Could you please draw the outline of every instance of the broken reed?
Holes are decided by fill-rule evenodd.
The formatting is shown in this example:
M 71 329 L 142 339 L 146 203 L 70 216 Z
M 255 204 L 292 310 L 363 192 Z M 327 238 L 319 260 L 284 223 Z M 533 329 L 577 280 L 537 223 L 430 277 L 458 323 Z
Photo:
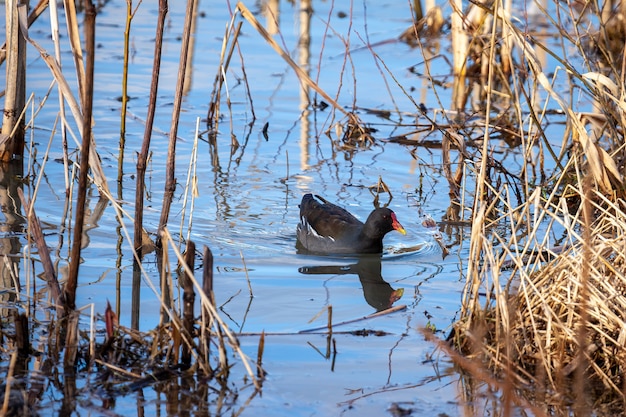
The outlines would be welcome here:
M 26 100 L 26 41 L 20 29 L 17 0 L 8 0 L 6 4 L 6 38 L 11 43 L 5 44 L 6 50 L 6 84 L 4 92 L 4 107 L 1 131 L 2 137 L 0 144 L 0 161 L 7 163 L 15 157 L 22 158 L 24 146 L 24 121 L 23 116 Z M 24 6 L 21 13 L 25 11 Z
M 550 46 L 550 38 L 525 32 L 511 22 L 511 13 L 495 3 L 490 7 L 474 5 L 486 13 L 483 25 L 473 28 L 467 64 L 474 68 L 485 68 L 480 95 L 484 94 L 485 124 L 480 152 L 459 158 L 476 185 L 471 192 L 449 174 L 450 187 L 461 191 L 463 201 L 471 201 L 472 228 L 461 318 L 455 325 L 453 343 L 468 359 L 452 355 L 453 360 L 477 381 L 498 386 L 502 390 L 503 412 L 521 406 L 543 415 L 550 410 L 622 414 L 625 410 L 623 367 L 626 349 L 623 324 L 626 319 L 626 262 L 623 251 L 626 228 L 626 205 L 621 167 L 626 156 L 623 145 L 626 128 L 626 92 L 622 82 L 621 49 L 613 50 L 609 41 L 612 24 L 605 19 L 607 8 L 585 10 L 603 24 L 581 31 L 572 31 L 569 22 L 553 20 L 545 10 L 545 22 L 554 25 L 546 31 L 563 34 L 561 52 Z M 499 120 L 492 119 L 493 104 L 508 111 L 524 160 L 518 172 L 508 172 L 490 150 L 508 146 L 494 139 Z M 568 71 L 557 73 L 595 104 L 593 112 L 578 108 L 573 96 L 563 96 L 543 71 L 541 55 L 547 53 Z M 567 126 L 560 141 L 543 129 L 556 117 L 548 113 L 548 101 L 558 105 Z M 483 393 L 475 387 L 465 392 L 468 403 L 474 403 Z M 568 48 L 578 48 L 582 60 L 574 61 Z M 578 14 L 561 3 L 552 6 L 566 9 L 563 15 Z M 522 59 L 522 66 L 511 66 L 514 54 Z M 621 7 L 612 5 L 613 14 L 624 16 Z M 510 47 L 497 49 L 494 41 Z

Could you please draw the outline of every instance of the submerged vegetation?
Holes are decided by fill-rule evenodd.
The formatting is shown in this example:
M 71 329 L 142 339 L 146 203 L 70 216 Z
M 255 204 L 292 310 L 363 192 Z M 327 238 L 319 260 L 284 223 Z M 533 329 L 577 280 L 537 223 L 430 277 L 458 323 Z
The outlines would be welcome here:
M 534 3 L 515 7 L 509 2 L 474 2 L 465 11 L 460 1 L 455 1 L 447 18 L 442 7 L 415 8 L 412 26 L 397 36 L 425 58 L 419 67 L 408 69 L 426 82 L 438 101 L 426 104 L 416 100 L 370 44 L 366 44 L 383 79 L 397 86 L 414 107 L 370 111 L 383 119 L 397 113 L 416 121 L 399 123 L 393 137 L 378 137 L 374 124 L 365 123 L 357 100 L 350 106 L 322 88 L 308 68 L 311 3 L 300 1 L 300 43 L 297 61 L 242 2 L 232 7 L 232 20 L 227 24 L 203 133 L 209 145 L 213 164 L 217 164 L 218 131 L 228 131 L 231 160 L 236 162 L 246 145 L 235 135 L 227 71 L 238 55 L 249 113 L 256 115 L 246 72 L 246 57 L 238 45 L 242 26 L 268 43 L 268 54 L 285 61 L 301 82 L 303 116 L 315 108 L 330 108 L 325 134 L 332 141 L 333 151 L 349 157 L 384 140 L 403 145 L 410 153 L 427 146 L 441 151 L 441 171 L 448 182 L 450 205 L 440 227 L 472 226 L 460 317 L 447 341 L 435 340 L 433 326 L 423 332 L 448 354 L 468 382 L 462 394 L 471 414 L 483 415 L 475 400 L 496 388 L 499 401 L 492 414 L 510 415 L 514 407 L 538 415 L 568 414 L 573 410 L 582 414 L 625 413 L 626 307 L 626 222 L 625 167 L 626 97 L 624 67 L 625 18 L 622 3 Z M 166 179 L 159 225 L 143 225 L 146 174 L 158 92 L 162 39 L 169 4 L 159 0 L 151 90 L 142 145 L 136 156 L 134 216 L 124 210 L 121 198 L 112 195 L 91 133 L 97 8 L 87 0 L 81 13 L 70 0 L 63 3 L 78 84 L 74 90 L 61 69 L 57 21 L 52 18 L 55 53 L 48 52 L 27 36 L 27 28 L 48 6 L 56 17 L 56 3 L 43 1 L 18 23 L 18 14 L 27 12 L 14 1 L 6 1 L 7 44 L 5 65 L 16 78 L 7 77 L 2 142 L 3 173 L 15 172 L 4 203 L 16 216 L 12 231 L 25 234 L 38 250 L 26 254 L 22 268 L 15 267 L 21 258 L 5 254 L 4 290 L 1 356 L 11 358 L 6 380 L 3 412 L 32 413 L 44 386 L 28 378 L 31 358 L 67 392 L 76 391 L 76 373 L 92 374 L 90 390 L 109 400 L 149 385 L 173 395 L 191 392 L 200 399 L 193 404 L 215 402 L 215 414 L 238 413 L 261 391 L 266 371 L 262 368 L 264 339 L 261 334 L 256 362 L 249 359 L 240 349 L 238 337 L 220 318 L 212 292 L 213 257 L 208 247 L 199 254 L 189 236 L 192 223 L 173 238 L 168 229 L 171 204 L 177 190 L 175 174 L 177 128 L 187 81 L 186 75 L 196 1 L 188 0 L 169 136 Z M 161 323 L 150 332 L 139 333 L 136 315 L 130 328 L 119 325 L 114 308 L 90 317 L 91 328 L 80 326 L 75 300 L 80 268 L 86 196 L 91 183 L 96 186 L 103 204 L 113 205 L 134 261 L 134 284 L 145 278 L 144 259 L 154 250 L 161 288 L 153 288 L 161 303 Z M 59 283 L 59 265 L 50 254 L 36 212 L 37 189 L 46 165 L 22 167 L 24 132 L 34 128 L 34 118 L 25 123 L 28 104 L 23 79 L 29 75 L 18 53 L 27 42 L 36 48 L 48 66 L 60 97 L 58 124 L 48 129 L 61 132 L 66 178 L 64 227 L 73 231 L 66 281 Z M 451 49 L 450 77 L 430 71 L 442 40 Z M 193 153 L 183 197 L 193 213 L 196 155 Z M 119 160 L 124 160 L 127 81 L 125 72 L 120 88 L 123 92 Z M 139 6 L 128 1 L 123 60 L 127 66 L 133 15 Z M 41 275 L 46 282 L 48 301 L 31 294 L 29 278 Z M 246 374 L 233 384 L 230 373 L 233 359 L 242 364 Z M 240 401 L 237 384 L 253 388 L 247 401 Z M 202 259 L 203 282 L 195 280 L 195 258 Z M 344 71 L 351 65 L 351 45 L 345 42 Z M 373 194 L 392 194 L 381 179 Z M 75 137 L 80 156 L 75 158 L 67 141 Z M 132 240 L 123 219 L 133 218 Z M 51 369 L 63 363 L 63 381 Z M 104 323 L 106 331 L 96 335 L 95 322 Z M 79 16 L 84 17 L 84 38 L 79 31 Z M 330 306 L 327 333 L 333 333 Z M 71 413 L 75 404 L 66 403 L 63 412 Z M 546 74 L 547 61 L 557 70 Z M 209 401 L 209 390 L 219 396 Z M 192 407 L 181 401 L 181 411 Z

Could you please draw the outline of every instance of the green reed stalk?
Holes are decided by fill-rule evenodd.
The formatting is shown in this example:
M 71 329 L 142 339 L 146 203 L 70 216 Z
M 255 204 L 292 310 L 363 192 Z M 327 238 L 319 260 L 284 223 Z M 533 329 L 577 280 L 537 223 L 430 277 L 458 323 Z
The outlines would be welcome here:
M 126 0 L 126 20 L 124 34 L 124 43 L 123 47 L 124 51 L 123 56 L 122 85 L 122 103 L 120 129 L 120 139 L 118 161 L 118 183 L 121 183 L 123 175 L 123 165 L 125 146 L 126 118 L 128 99 L 128 73 L 130 34 L 131 24 L 135 14 L 142 0 L 140 0 L 134 11 L 132 0 Z M 121 187 L 117 188 L 121 191 Z
M 121 105 L 120 134 L 118 160 L 118 175 L 117 179 L 119 184 L 121 184 L 123 173 L 123 165 L 125 145 L 126 122 L 126 118 L 128 99 L 128 74 L 129 52 L 129 40 L 131 24 L 133 16 L 132 9 L 132 0 L 126 0 L 126 17 L 124 34 L 123 53 L 122 84 Z M 117 188 L 121 190 L 121 186 Z

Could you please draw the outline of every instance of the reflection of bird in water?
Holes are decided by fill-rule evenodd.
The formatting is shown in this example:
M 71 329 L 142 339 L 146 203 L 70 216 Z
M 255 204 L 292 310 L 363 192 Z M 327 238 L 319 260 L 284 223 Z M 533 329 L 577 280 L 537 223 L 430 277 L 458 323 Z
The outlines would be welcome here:
M 300 204 L 300 222 L 297 227 L 297 247 L 299 251 L 321 254 L 346 254 L 381 253 L 383 248 L 382 242 L 385 235 L 392 230 L 396 230 L 403 234 L 407 232 L 397 220 L 394 212 L 387 208 L 378 208 L 371 212 L 365 223 L 360 221 L 346 210 L 325 200 L 321 197 L 310 194 L 304 195 Z
M 404 289 L 395 290 L 382 278 L 381 269 L 382 271 L 381 258 L 378 256 L 365 256 L 360 258 L 356 264 L 351 264 L 340 266 L 317 266 L 303 267 L 299 268 L 299 272 L 305 274 L 334 274 L 338 275 L 351 274 L 358 274 L 360 280 L 362 285 L 364 296 L 368 304 L 378 311 L 381 311 L 389 308 L 398 300 L 402 297 Z

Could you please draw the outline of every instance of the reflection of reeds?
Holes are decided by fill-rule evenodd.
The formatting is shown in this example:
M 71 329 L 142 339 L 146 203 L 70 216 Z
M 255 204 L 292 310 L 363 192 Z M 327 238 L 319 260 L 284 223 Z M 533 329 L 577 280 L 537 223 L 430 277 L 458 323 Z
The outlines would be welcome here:
M 338 136 L 341 137 L 343 142 L 351 148 L 368 147 L 373 141 L 370 131 L 354 112 L 349 112 L 334 99 L 311 78 L 306 69 L 298 65 L 291 57 L 272 37 L 243 3 L 237 2 L 237 9 L 241 14 L 259 33 L 263 38 L 274 50 L 280 57 L 284 59 L 294 71 L 302 85 L 315 91 L 335 109 L 345 116 L 346 120 L 345 125 L 335 125 L 338 132 Z

